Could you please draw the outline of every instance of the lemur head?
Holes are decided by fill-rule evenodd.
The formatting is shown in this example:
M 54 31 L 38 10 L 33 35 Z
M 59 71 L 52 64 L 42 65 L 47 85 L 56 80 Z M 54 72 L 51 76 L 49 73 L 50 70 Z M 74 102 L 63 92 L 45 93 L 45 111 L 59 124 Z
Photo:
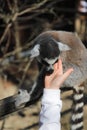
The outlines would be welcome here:
M 37 60 L 42 64 L 46 66 L 46 68 L 47 72 L 51 74 L 54 70 L 53 67 L 54 63 L 56 63 L 58 61 L 59 57 L 61 51 L 65 51 L 70 50 L 70 47 L 67 45 L 55 40 L 52 36 L 44 35 L 37 37 L 35 40 L 33 49 L 31 51 L 31 57 L 37 57 Z

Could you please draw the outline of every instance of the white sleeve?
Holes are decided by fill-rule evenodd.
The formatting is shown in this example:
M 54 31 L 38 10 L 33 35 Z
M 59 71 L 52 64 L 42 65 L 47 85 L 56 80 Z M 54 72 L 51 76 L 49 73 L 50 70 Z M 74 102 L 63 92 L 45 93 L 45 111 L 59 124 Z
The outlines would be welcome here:
M 49 89 L 44 89 L 44 91 L 41 103 L 42 103 L 42 105 L 40 115 L 40 126 L 39 130 L 61 130 L 60 119 L 60 113 L 62 106 L 62 102 L 60 98 L 60 90 L 58 89 L 59 90 Z

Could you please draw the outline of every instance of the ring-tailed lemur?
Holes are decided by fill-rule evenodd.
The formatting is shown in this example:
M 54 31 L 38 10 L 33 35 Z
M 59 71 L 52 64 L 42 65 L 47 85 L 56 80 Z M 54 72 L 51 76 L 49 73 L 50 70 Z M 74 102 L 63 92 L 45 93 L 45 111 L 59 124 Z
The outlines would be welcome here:
M 6 115 L 16 111 L 21 108 L 28 106 L 31 104 L 32 104 L 39 99 L 43 92 L 44 82 L 44 77 L 46 73 L 52 73 L 53 71 L 53 65 L 58 59 L 60 54 L 63 62 L 63 66 L 65 70 L 70 67 L 73 67 L 74 71 L 74 73 L 70 75 L 70 77 L 64 82 L 63 87 L 71 87 L 73 90 L 73 104 L 72 111 L 71 126 L 71 130 L 83 130 L 83 94 L 84 86 L 82 87 L 80 87 L 84 82 L 87 78 L 87 51 L 79 38 L 73 33 L 61 31 L 48 31 L 39 35 L 34 41 L 34 45 L 32 49 L 30 51 L 24 52 L 21 53 L 21 56 L 28 56 L 31 58 L 32 58 L 36 57 L 39 65 L 40 73 L 37 79 L 37 80 L 32 87 L 31 91 L 29 92 L 26 90 L 22 90 L 21 88 L 19 92 L 17 95 L 10 97 L 7 98 L 0 101 L 0 117 L 2 117 Z M 63 55 L 59 52 L 63 52 L 64 51 Z
M 38 77 L 36 82 L 32 85 L 32 88 L 30 92 L 27 91 L 29 90 L 21 89 L 21 87 L 17 95 L 9 97 L 1 101 L 3 103 L 0 103 L 0 117 L 4 117 L 3 116 L 15 111 L 21 108 L 22 107 L 27 106 L 32 103 L 36 101 L 34 100 L 38 100 L 38 99 L 41 95 L 43 91 L 44 83 L 44 77 L 46 73 L 47 73 L 51 74 L 53 71 L 53 66 L 56 61 L 57 63 L 60 53 L 60 52 L 65 51 L 71 50 L 70 49 L 70 47 L 68 45 L 64 44 L 59 41 L 55 40 L 51 35 L 41 35 L 37 37 L 34 41 L 34 42 L 33 46 L 31 50 L 25 52 L 21 52 L 20 55 L 22 57 L 30 56 L 29 57 L 29 58 L 33 58 L 36 57 L 37 59 L 40 73 Z M 12 57 L 9 57 L 7 61 L 7 58 L 6 60 L 2 62 L 2 64 L 13 60 L 14 59 L 13 55 Z

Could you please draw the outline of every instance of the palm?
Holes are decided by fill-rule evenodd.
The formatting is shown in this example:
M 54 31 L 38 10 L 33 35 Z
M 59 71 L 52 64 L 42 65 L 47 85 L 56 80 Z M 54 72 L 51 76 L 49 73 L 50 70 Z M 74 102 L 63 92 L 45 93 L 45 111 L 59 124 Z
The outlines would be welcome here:
M 45 88 L 51 88 L 58 89 L 68 77 L 71 73 L 73 70 L 72 68 L 68 69 L 64 74 L 63 71 L 62 62 L 60 58 L 58 62 L 59 63 L 55 63 L 54 68 L 54 72 L 50 75 L 48 76 L 47 74 L 45 77 Z

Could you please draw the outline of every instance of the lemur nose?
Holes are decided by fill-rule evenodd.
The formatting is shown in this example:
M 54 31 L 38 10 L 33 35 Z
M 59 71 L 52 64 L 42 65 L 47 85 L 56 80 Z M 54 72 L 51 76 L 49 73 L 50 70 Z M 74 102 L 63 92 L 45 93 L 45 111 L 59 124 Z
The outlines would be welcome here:
M 51 70 L 47 71 L 48 74 L 52 74 L 54 70 L 53 69 L 49 69 Z
M 48 74 L 52 74 L 54 70 L 53 67 L 47 67 L 47 72 Z

